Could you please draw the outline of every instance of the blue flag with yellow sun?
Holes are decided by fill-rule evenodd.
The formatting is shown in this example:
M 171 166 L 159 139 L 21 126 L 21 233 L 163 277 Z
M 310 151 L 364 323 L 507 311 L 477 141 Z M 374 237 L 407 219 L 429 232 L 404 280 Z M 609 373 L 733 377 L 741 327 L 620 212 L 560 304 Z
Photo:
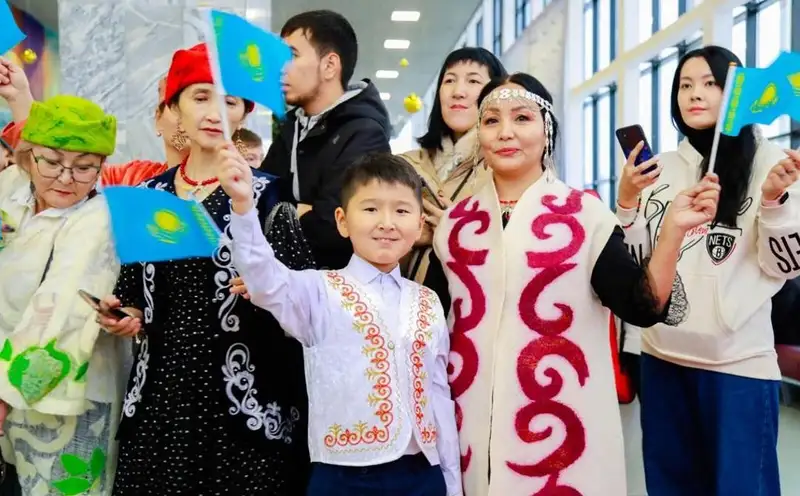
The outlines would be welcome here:
M 26 36 L 19 28 L 16 22 L 9 3 L 4 0 L 0 0 L 0 57 L 21 42 Z
M 730 78 L 730 90 L 726 90 L 726 100 L 723 107 L 723 119 L 721 131 L 724 135 L 737 136 L 743 127 L 750 124 L 769 124 L 782 115 L 788 115 L 796 120 L 800 120 L 800 53 L 782 52 L 768 68 L 732 68 L 733 74 Z
M 211 257 L 218 247 L 221 236 L 220 231 L 203 206 L 195 200 L 185 200 L 165 191 L 136 187 L 115 186 L 104 188 L 102 193 L 106 200 L 110 213 L 111 225 L 118 257 L 122 263 L 166 261 L 194 257 Z
M 218 67 L 220 81 L 217 82 L 224 94 L 236 96 L 259 103 L 272 110 L 278 119 L 285 115 L 285 104 L 281 84 L 282 71 L 292 58 L 291 49 L 281 38 L 254 25 L 239 16 L 209 8 L 210 37 L 209 44 L 212 67 Z

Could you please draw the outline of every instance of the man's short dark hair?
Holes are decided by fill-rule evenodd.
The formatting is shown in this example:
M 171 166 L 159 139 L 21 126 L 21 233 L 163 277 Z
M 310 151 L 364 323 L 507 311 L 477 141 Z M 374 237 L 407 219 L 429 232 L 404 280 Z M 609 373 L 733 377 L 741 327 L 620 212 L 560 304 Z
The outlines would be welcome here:
M 245 146 L 250 147 L 259 147 L 263 146 L 263 142 L 260 136 L 252 131 L 248 129 L 244 128 L 240 128 L 235 131 L 232 138 L 233 142 L 241 141 Z
M 355 31 L 347 19 L 340 14 L 329 10 L 315 10 L 301 13 L 294 16 L 287 21 L 282 28 L 280 34 L 284 39 L 300 29 L 315 49 L 319 58 L 334 52 L 339 56 L 341 63 L 341 83 L 343 88 L 347 88 L 349 82 L 353 75 L 357 63 L 358 51 L 358 45 Z
M 422 204 L 422 180 L 414 168 L 404 159 L 391 153 L 382 152 L 366 154 L 347 168 L 344 174 L 340 199 L 342 208 L 346 208 L 348 203 L 356 193 L 358 189 L 373 181 L 377 181 L 385 184 L 406 186 L 412 190 L 421 208 Z

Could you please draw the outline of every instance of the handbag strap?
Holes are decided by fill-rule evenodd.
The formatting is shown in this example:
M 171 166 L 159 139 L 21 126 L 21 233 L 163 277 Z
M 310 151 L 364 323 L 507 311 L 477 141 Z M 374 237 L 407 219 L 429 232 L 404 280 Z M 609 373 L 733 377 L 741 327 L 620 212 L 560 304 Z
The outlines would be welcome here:
M 44 281 L 47 275 L 53 260 L 54 255 L 55 243 L 55 238 L 66 223 L 67 219 L 65 217 L 62 221 L 53 240 L 53 243 L 50 250 L 45 266 L 43 273 L 40 280 L 40 286 Z
M 45 267 L 40 281 L 40 286 L 44 281 L 46 277 L 52 262 L 54 253 L 54 244 L 51 248 Z

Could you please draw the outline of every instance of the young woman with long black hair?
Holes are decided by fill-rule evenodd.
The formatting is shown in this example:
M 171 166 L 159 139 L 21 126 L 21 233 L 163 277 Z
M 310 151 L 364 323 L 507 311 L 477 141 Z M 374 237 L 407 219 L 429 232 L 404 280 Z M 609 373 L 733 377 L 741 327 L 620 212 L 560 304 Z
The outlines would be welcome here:
M 644 461 L 649 496 L 682 495 L 780 494 L 777 455 L 779 375 L 771 322 L 771 299 L 787 279 L 800 275 L 800 215 L 797 183 L 800 152 L 782 149 L 762 138 L 754 126 L 746 126 L 737 137 L 721 136 L 715 169 L 722 189 L 715 220 L 688 232 L 683 240 L 674 291 L 684 299 L 673 297 L 671 312 L 679 318 L 677 325 L 658 324 L 642 332 L 641 394 Z M 665 212 L 679 191 L 703 176 L 707 170 L 729 64 L 742 65 L 736 56 L 724 47 L 708 46 L 687 53 L 680 61 L 673 80 L 671 112 L 676 127 L 685 137 L 676 151 L 666 153 L 637 167 L 633 165 L 638 150 L 628 158 L 620 184 L 617 214 L 625 228 L 626 244 L 645 257 L 658 244 Z M 644 173 L 652 164 L 659 164 L 652 173 Z

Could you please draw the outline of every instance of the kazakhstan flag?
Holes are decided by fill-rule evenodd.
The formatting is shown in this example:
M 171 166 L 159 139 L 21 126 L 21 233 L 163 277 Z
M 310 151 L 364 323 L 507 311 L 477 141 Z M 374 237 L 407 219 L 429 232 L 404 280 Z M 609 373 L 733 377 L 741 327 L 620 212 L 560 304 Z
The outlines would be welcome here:
M 19 29 L 10 6 L 5 0 L 0 0 L 0 56 L 13 48 L 25 38 L 25 34 Z
M 225 94 L 236 96 L 259 103 L 272 110 L 277 118 L 283 118 L 285 111 L 285 104 L 281 86 L 281 79 L 284 66 L 291 61 L 292 56 L 290 48 L 281 38 L 254 25 L 242 18 L 233 14 L 211 9 L 209 13 L 213 39 L 211 45 L 212 68 L 216 58 L 219 70 L 220 83 Z
M 104 188 L 103 193 L 108 205 L 117 254 L 122 263 L 165 261 L 193 257 L 211 257 L 218 247 L 221 235 L 218 228 L 201 204 L 193 200 L 185 200 L 167 192 L 147 188 L 118 186 Z
M 800 53 L 783 52 L 769 67 L 761 69 L 755 68 L 732 68 L 733 73 L 730 91 L 726 91 L 727 99 L 721 133 L 736 137 L 744 126 L 751 124 L 769 124 L 782 115 L 789 115 L 796 120 L 800 120 Z

